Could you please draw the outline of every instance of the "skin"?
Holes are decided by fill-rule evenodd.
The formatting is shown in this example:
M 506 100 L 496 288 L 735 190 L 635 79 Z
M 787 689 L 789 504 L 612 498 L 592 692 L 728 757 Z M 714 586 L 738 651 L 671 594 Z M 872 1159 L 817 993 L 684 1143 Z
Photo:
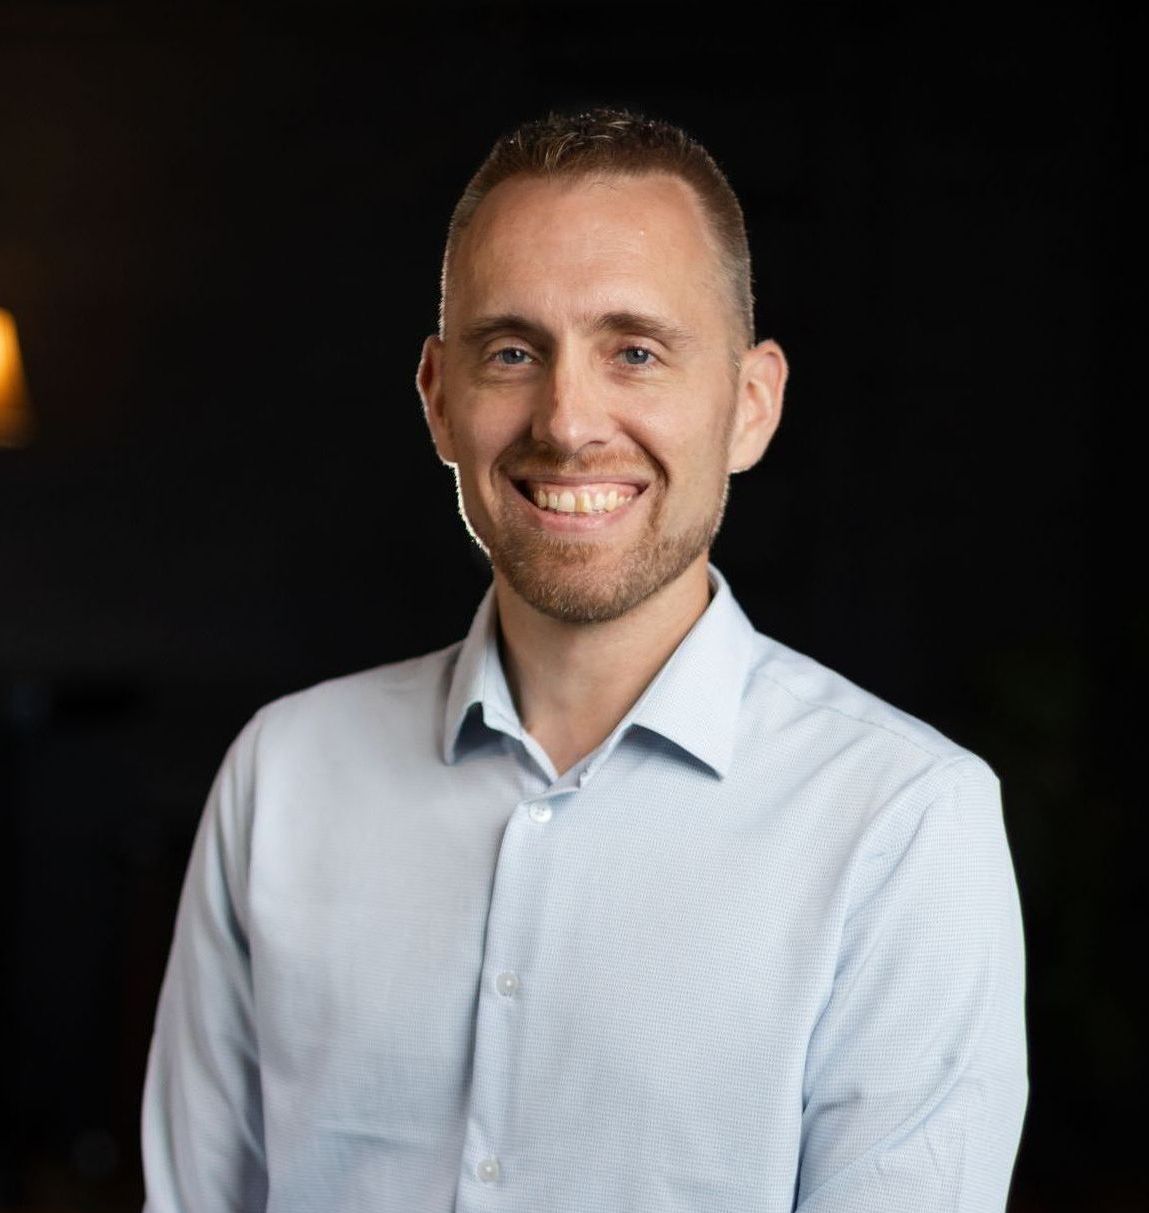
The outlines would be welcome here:
M 758 462 L 779 424 L 787 369 L 781 349 L 770 339 L 744 350 L 705 214 L 690 186 L 671 175 L 512 179 L 501 183 L 481 202 L 449 265 L 442 333 L 425 340 L 417 382 L 437 453 L 455 471 L 460 506 L 471 531 L 492 559 L 504 662 L 523 725 L 564 772 L 608 736 L 708 605 L 708 552 L 723 512 L 729 474 Z M 550 491 L 609 491 L 631 499 L 611 513 L 566 514 L 539 509 L 532 499 L 539 488 Z

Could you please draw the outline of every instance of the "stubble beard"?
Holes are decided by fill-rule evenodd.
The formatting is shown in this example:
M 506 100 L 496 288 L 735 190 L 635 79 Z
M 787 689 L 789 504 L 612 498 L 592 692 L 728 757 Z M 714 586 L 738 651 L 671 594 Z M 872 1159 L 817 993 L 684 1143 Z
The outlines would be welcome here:
M 601 561 L 602 546 L 597 542 L 546 534 L 505 511 L 491 534 L 481 535 L 472 527 L 472 532 L 494 566 L 523 600 L 542 613 L 564 622 L 581 624 L 604 623 L 623 616 L 683 574 L 701 555 L 708 552 L 721 525 L 728 494 L 728 478 L 724 474 L 710 514 L 675 535 L 659 535 L 659 509 L 653 509 L 642 534 L 609 565 Z

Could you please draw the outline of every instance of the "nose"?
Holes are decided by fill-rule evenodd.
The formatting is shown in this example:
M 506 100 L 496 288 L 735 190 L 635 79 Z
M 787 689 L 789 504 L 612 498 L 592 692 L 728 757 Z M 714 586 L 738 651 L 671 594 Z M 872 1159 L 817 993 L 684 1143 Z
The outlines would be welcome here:
M 589 366 L 580 365 L 578 360 L 566 355 L 561 355 L 553 360 L 549 374 L 541 385 L 532 420 L 532 436 L 536 442 L 546 444 L 564 455 L 571 455 L 591 444 L 608 442 L 616 430 L 604 385 L 596 382 Z

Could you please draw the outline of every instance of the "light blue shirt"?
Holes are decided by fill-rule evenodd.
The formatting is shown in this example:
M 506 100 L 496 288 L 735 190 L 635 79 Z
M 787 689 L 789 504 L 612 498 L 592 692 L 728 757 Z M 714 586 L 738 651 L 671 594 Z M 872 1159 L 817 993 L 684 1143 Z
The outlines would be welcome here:
M 487 594 L 465 641 L 440 652 L 323 683 L 260 709 L 232 745 L 213 786 L 191 858 L 157 1017 L 143 1110 L 144 1159 L 151 1213 L 384 1213 L 988 1213 L 1003 1210 L 1027 1099 L 1021 920 L 995 775 L 979 758 L 810 659 L 756 632 L 712 567 L 712 603 L 627 716 L 596 751 L 561 777 L 519 720 L 499 659 L 493 595 Z

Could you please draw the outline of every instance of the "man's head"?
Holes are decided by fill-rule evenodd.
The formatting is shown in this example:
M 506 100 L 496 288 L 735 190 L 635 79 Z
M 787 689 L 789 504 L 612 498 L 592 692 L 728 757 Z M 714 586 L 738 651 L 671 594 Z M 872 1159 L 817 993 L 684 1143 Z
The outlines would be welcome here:
M 528 125 L 499 142 L 456 207 L 445 260 L 440 334 L 426 341 L 418 383 L 438 452 L 456 471 L 461 509 L 501 581 L 539 612 L 571 622 L 590 623 L 617 618 L 688 574 L 705 579 L 705 560 L 722 517 L 729 473 L 757 462 L 777 426 L 786 372 L 784 357 L 772 341 L 753 346 L 746 240 L 737 201 L 708 155 L 679 130 L 625 114 L 600 112 Z
M 513 177 L 534 177 L 547 179 L 640 176 L 657 173 L 677 177 L 691 187 L 705 215 L 716 258 L 711 270 L 720 270 L 712 286 L 727 292 L 737 353 L 753 343 L 754 326 L 751 260 L 741 205 L 723 173 L 707 151 L 679 127 L 619 110 L 598 109 L 575 115 L 556 115 L 524 124 L 498 140 L 464 190 L 454 210 L 449 226 L 441 283 L 440 336 L 444 334 L 454 255 L 481 202 L 499 183 Z

